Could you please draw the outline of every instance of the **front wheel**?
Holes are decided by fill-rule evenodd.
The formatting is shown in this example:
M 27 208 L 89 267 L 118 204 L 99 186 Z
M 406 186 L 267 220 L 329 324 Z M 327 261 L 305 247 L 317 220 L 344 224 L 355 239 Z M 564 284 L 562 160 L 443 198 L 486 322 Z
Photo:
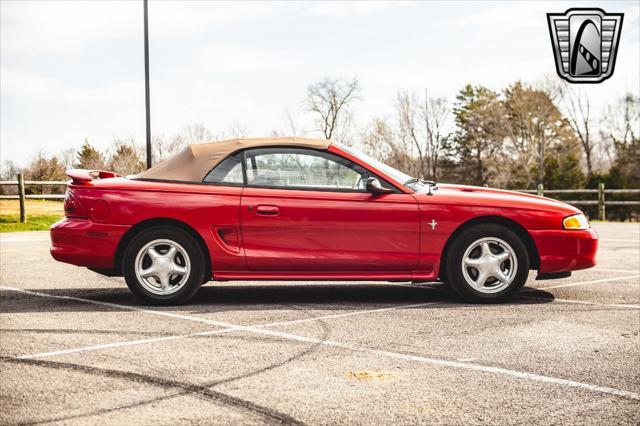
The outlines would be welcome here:
M 177 228 L 157 226 L 146 230 L 135 236 L 124 253 L 123 266 L 123 271 L 126 282 L 131 291 L 139 297 L 153 304 L 166 305 L 182 303 L 190 299 L 198 290 L 204 280 L 205 271 L 203 254 L 197 242 L 188 234 Z
M 446 263 L 446 272 L 448 281 L 454 290 L 467 301 L 500 301 L 522 288 L 526 282 L 529 270 L 529 259 L 527 249 L 517 234 L 502 225 L 492 224 L 480 224 L 463 231 L 453 242 L 448 252 Z

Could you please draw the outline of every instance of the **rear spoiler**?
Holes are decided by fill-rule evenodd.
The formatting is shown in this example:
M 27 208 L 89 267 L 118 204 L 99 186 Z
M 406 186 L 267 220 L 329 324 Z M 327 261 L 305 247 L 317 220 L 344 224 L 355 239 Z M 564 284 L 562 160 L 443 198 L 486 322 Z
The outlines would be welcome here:
M 66 171 L 66 175 L 72 179 L 72 183 L 80 183 L 89 182 L 98 179 L 112 178 L 122 176 L 117 173 L 108 171 L 95 170 L 79 169 L 70 169 Z

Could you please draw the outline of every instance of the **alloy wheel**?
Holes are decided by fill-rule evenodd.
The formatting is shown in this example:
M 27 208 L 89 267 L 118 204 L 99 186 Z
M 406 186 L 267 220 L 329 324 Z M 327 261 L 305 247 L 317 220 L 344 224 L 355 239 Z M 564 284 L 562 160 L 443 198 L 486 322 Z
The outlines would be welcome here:
M 491 237 L 486 237 L 474 241 L 466 250 L 462 258 L 462 268 L 463 276 L 467 283 L 474 289 L 479 292 L 487 294 L 500 292 L 509 286 L 515 278 L 518 266 L 516 254 L 512 247 L 507 243 L 499 238 Z
M 188 281 L 191 269 L 191 263 L 186 251 L 181 245 L 174 241 L 167 239 L 156 239 L 144 245 L 139 251 L 135 260 L 135 274 L 141 285 L 150 292 L 157 295 L 168 295 L 173 294 L 180 290 Z

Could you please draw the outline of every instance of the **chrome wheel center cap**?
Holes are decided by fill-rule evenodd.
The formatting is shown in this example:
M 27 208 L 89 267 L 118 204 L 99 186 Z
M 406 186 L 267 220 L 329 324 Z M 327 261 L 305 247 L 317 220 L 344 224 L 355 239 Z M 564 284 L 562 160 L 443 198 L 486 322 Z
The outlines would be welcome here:
M 165 257 L 161 257 L 157 259 L 156 259 L 154 263 L 155 263 L 155 268 L 158 274 L 165 275 L 166 275 L 170 274 L 173 270 L 173 264 L 171 260 L 169 258 Z
M 493 276 L 495 274 L 501 271 L 500 265 L 501 263 L 499 259 L 495 256 L 491 254 L 492 255 L 486 255 L 480 259 L 480 263 L 477 268 L 482 272 L 483 272 L 489 276 Z

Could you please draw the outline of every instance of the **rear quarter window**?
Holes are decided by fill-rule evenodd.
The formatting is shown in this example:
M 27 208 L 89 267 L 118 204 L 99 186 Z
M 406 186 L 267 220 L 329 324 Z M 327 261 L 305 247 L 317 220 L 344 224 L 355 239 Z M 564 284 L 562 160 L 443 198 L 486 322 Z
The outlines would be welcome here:
M 237 185 L 243 185 L 244 182 L 243 177 L 243 173 L 241 161 L 242 161 L 242 155 L 232 155 L 224 160 L 208 173 L 203 182 L 207 183 Z

